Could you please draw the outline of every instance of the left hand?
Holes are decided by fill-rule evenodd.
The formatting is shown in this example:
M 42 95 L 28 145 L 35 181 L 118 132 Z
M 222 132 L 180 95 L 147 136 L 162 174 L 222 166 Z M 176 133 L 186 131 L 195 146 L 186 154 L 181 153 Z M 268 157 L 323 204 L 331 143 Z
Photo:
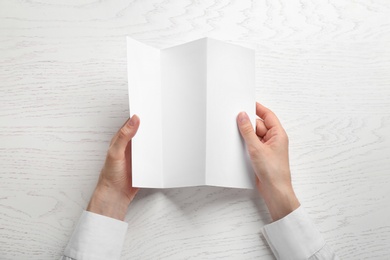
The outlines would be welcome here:
M 125 122 L 125 123 L 112 139 L 107 153 L 106 160 L 99 177 L 98 183 L 95 189 L 88 206 L 86 210 L 92 212 L 121 220 L 124 220 L 129 205 L 135 196 L 139 189 L 132 187 L 131 140 L 135 135 L 140 124 L 140 119 L 135 115 Z

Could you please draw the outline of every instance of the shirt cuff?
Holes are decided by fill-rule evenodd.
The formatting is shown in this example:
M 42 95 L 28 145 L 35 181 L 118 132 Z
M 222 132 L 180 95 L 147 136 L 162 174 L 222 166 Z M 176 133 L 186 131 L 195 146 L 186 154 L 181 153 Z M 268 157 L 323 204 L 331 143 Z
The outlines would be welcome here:
M 83 211 L 78 223 L 66 248 L 64 254 L 65 256 L 79 260 L 87 260 L 92 259 L 96 260 L 105 259 L 120 259 L 123 244 L 127 230 L 128 224 L 122 221 L 101 215 L 87 211 Z
M 277 259 L 308 259 L 317 252 L 325 245 L 325 241 L 323 240 L 322 236 L 301 205 L 300 207 L 283 218 L 263 227 L 263 233 L 273 252 Z

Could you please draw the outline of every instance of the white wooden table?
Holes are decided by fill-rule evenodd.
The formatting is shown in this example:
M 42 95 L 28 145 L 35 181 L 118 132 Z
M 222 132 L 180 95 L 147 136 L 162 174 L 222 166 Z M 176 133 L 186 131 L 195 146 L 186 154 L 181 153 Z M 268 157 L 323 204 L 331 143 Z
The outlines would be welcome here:
M 97 179 L 110 138 L 128 116 L 125 36 L 129 35 L 138 40 L 157 47 L 164 47 L 207 36 L 256 48 L 257 100 L 274 110 L 280 118 L 290 137 L 291 166 L 296 193 L 326 239 L 342 259 L 390 259 L 390 2 L 385 0 L 327 1 L 304 0 L 298 1 L 201 1 L 115 0 L 109 1 L 75 0 L 62 1 L 40 0 L 20 1 L 0 0 L 0 259 L 58 259 L 82 211 L 86 206 Z M 123 259 L 274 259 L 273 255 L 261 234 L 261 227 L 271 221 L 263 202 L 254 191 L 208 187 L 140 191 L 130 208 L 126 219 L 129 229 L 123 252 Z

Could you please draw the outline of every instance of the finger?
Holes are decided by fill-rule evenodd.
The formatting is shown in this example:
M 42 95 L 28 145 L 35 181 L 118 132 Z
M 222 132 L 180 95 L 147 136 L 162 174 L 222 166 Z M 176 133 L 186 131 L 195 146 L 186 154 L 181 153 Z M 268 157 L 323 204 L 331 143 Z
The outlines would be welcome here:
M 130 174 L 128 179 L 130 183 L 131 184 L 132 184 L 132 141 L 130 140 L 127 145 L 125 151 L 125 157 L 128 163 L 126 163 L 126 167 L 127 171 L 126 172 Z M 130 185 L 131 186 L 132 188 L 132 185 Z
M 259 119 L 257 119 L 256 122 L 256 135 L 262 138 L 263 137 L 265 136 L 268 130 L 265 125 L 263 120 Z
M 277 129 L 279 128 L 273 128 L 269 130 L 268 131 L 265 136 L 264 136 L 262 140 L 266 143 L 267 142 L 274 136 L 278 133 Z
M 111 147 L 113 150 L 112 152 L 115 154 L 124 154 L 127 146 L 129 142 L 135 135 L 138 129 L 140 124 L 140 120 L 138 116 L 137 115 L 133 115 L 120 129 L 117 133 L 115 138 L 113 140 Z
M 256 114 L 262 119 L 263 119 L 265 126 L 269 129 L 276 126 L 281 126 L 280 122 L 276 115 L 269 109 L 257 102 L 256 103 Z
M 118 131 L 111 140 L 110 145 L 110 146 L 117 140 L 118 134 L 119 131 Z M 129 122 L 130 118 L 129 117 L 123 125 L 122 125 L 120 129 L 124 126 Z
M 253 127 L 248 116 L 245 112 L 240 112 L 237 118 L 237 122 L 239 130 L 248 148 L 249 147 L 257 147 L 259 143 L 259 140 L 257 136 L 254 131 Z

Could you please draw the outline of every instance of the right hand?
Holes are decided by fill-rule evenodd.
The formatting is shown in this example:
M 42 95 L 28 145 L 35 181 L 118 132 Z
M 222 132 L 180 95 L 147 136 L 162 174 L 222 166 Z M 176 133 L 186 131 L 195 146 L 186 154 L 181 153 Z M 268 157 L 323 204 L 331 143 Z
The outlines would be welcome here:
M 237 121 L 240 132 L 245 142 L 251 160 L 252 166 L 257 177 L 256 182 L 258 190 L 265 202 L 270 212 L 272 219 L 275 221 L 282 218 L 298 208 L 300 204 L 294 192 L 291 181 L 288 151 L 288 137 L 280 122 L 276 116 L 272 111 L 256 102 L 256 113 L 259 118 L 256 121 L 256 132 L 255 132 L 248 116 L 245 112 L 241 112 L 237 117 Z

